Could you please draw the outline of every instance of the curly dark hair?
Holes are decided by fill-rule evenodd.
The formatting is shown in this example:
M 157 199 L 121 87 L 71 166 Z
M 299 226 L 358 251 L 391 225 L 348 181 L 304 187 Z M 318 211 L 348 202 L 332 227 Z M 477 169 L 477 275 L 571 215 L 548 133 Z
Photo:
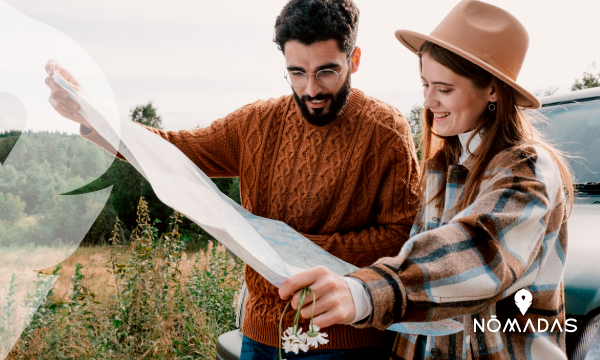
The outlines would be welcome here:
M 357 37 L 359 10 L 352 0 L 291 0 L 285 6 L 276 20 L 274 41 L 283 53 L 286 41 L 295 40 L 307 46 L 317 42 L 333 39 L 337 41 L 340 51 L 349 54 L 354 49 Z

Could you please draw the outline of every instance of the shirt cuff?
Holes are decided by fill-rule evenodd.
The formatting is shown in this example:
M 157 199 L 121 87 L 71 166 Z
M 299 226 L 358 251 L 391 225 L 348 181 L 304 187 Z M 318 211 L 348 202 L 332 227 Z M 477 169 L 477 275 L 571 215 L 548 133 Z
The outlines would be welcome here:
M 372 312 L 372 301 L 370 295 L 366 286 L 361 280 L 355 278 L 349 277 L 344 277 L 344 279 L 347 283 L 350 289 L 351 294 L 353 299 L 355 310 L 355 316 L 351 323 L 352 324 L 359 322 L 371 316 Z

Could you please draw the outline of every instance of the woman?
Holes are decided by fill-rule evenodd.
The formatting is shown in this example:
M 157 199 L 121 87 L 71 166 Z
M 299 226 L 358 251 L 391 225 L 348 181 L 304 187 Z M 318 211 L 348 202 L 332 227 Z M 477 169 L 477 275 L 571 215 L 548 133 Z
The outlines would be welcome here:
M 395 339 L 394 352 L 398 358 L 550 359 L 565 358 L 565 329 L 564 296 L 562 276 L 567 242 L 566 219 L 572 196 L 570 172 L 560 152 L 550 146 L 531 125 L 521 108 L 539 108 L 539 101 L 515 82 L 528 46 L 528 34 L 518 20 L 500 8 L 476 0 L 466 0 L 459 3 L 429 36 L 403 30 L 396 31 L 396 36 L 402 44 L 419 56 L 424 91 L 422 203 L 409 240 L 396 258 L 382 258 L 373 265 L 342 278 L 321 266 L 291 277 L 280 289 L 281 299 L 288 299 L 295 293 L 292 304 L 296 309 L 300 297 L 296 290 L 309 286 L 316 295 L 314 323 L 322 328 L 336 323 L 384 329 L 394 323 L 433 321 L 452 318 L 463 322 L 464 331 L 450 336 L 420 336 L 401 334 Z M 515 303 L 515 293 L 524 288 L 531 293 L 533 302 L 524 316 Z M 496 331 L 498 320 L 502 328 L 495 333 L 476 324 L 487 326 L 489 320 Z M 311 317 L 311 304 L 302 309 L 302 317 Z M 558 321 L 561 327 L 543 328 L 544 320 L 551 325 Z M 526 296 L 519 306 L 527 310 Z M 525 329 L 529 319 L 534 326 Z M 514 318 L 522 331 L 517 331 Z

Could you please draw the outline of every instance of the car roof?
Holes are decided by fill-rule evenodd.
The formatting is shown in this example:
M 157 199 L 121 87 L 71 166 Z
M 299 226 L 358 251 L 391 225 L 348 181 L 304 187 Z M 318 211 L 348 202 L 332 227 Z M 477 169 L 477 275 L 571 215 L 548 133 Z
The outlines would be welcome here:
M 579 101 L 591 100 L 600 98 L 600 86 L 595 88 L 587 89 L 575 91 L 568 92 L 560 94 L 541 97 L 539 99 L 542 105 L 542 107 L 560 103 Z

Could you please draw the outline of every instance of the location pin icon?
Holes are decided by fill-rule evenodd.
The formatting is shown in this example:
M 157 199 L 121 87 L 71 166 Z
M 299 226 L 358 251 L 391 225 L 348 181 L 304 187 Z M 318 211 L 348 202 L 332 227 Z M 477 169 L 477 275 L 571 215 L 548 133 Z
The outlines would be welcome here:
M 514 300 L 515 298 L 515 303 L 523 315 L 526 313 L 532 302 L 533 297 L 531 293 L 527 290 L 525 289 L 520 289 L 515 295 Z

